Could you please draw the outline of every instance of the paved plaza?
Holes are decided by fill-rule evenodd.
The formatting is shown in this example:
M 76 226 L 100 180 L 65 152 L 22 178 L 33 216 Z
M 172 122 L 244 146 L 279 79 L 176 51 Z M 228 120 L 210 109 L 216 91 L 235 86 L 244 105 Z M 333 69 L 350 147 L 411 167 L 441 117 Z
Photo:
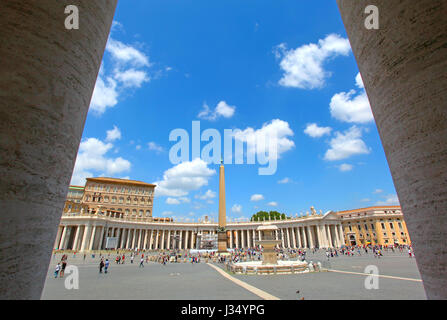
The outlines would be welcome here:
M 99 258 L 88 257 L 85 262 L 81 256 L 75 258 L 71 255 L 68 256 L 68 264 L 76 265 L 79 270 L 79 289 L 66 290 L 64 284 L 64 279 L 59 278 L 55 279 L 53 275 L 55 265 L 60 258 L 60 254 L 52 259 L 41 299 L 147 299 L 178 300 L 182 299 L 195 300 L 257 300 L 262 298 L 237 283 L 225 277 L 209 265 L 203 262 L 198 264 L 184 263 L 173 263 L 165 265 L 153 262 L 145 263 L 145 268 L 139 268 L 138 258 L 131 265 L 129 260 L 123 265 L 117 265 L 112 261 L 107 274 L 100 274 L 98 270 Z M 229 275 L 282 300 L 311 299 L 426 299 L 419 272 L 414 258 L 408 258 L 407 254 L 398 252 L 392 253 L 385 252 L 379 260 L 371 254 L 359 256 L 342 256 L 330 258 L 329 263 L 323 252 L 313 254 L 308 252 L 307 261 L 321 261 L 324 267 L 334 271 L 284 275 Z M 368 265 L 376 265 L 381 276 L 379 280 L 379 289 L 365 289 L 364 283 L 367 276 L 362 274 Z M 108 260 L 115 260 L 112 253 Z

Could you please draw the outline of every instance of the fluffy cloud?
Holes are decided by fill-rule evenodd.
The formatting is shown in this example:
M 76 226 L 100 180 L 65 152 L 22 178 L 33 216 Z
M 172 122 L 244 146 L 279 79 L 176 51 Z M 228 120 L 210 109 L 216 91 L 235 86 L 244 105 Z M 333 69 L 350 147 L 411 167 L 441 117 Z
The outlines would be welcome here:
M 281 58 L 280 67 L 284 72 L 283 76 L 279 81 L 279 85 L 304 89 L 311 89 L 324 87 L 325 79 L 330 76 L 330 72 L 325 71 L 323 67 L 324 62 L 332 58 L 340 55 L 347 56 L 350 51 L 350 45 L 348 40 L 336 34 L 331 34 L 322 39 L 318 40 L 318 43 L 312 43 L 288 50 L 285 44 L 281 44 L 276 47 L 275 53 L 277 58 Z
M 169 197 L 166 199 L 166 203 L 172 205 L 177 205 L 181 203 L 190 203 L 190 199 L 186 197 L 173 198 Z
M 242 206 L 238 204 L 234 204 L 231 209 L 233 213 L 234 212 L 237 213 L 241 213 L 242 211 Z
M 307 125 L 305 131 L 304 129 L 304 133 L 314 138 L 318 138 L 324 135 L 329 135 L 332 129 L 333 128 L 327 127 L 320 127 L 315 123 L 311 123 Z
M 356 86 L 362 90 L 357 94 L 356 90 L 351 90 L 348 92 L 341 92 L 336 94 L 331 98 L 330 105 L 330 110 L 332 117 L 341 121 L 352 123 L 367 123 L 374 120 L 369 103 L 360 74 L 359 72 L 355 78 Z
M 274 206 L 274 207 L 278 206 L 278 203 L 273 201 L 274 202 L 269 202 L 268 205 L 270 206 Z
M 343 172 L 350 171 L 353 169 L 353 166 L 349 164 L 344 163 L 338 166 L 339 170 Z
M 163 180 L 154 182 L 157 186 L 155 190 L 157 196 L 162 196 L 179 197 L 187 195 L 190 191 L 198 189 L 208 184 L 209 178 L 216 173 L 214 169 L 209 169 L 206 162 L 198 158 L 191 161 L 183 162 L 165 171 L 163 175 Z
M 261 194 L 253 194 L 250 199 L 250 201 L 260 201 L 264 199 L 264 196 Z
M 206 200 L 211 199 L 216 197 L 216 192 L 215 192 L 211 190 L 208 190 L 204 193 L 206 194 L 200 195 L 196 195 L 195 198 L 198 199 Z
M 294 134 L 290 128 L 288 122 L 279 119 L 275 119 L 268 123 L 264 123 L 261 129 L 256 130 L 250 127 L 243 130 L 236 131 L 234 135 L 235 139 L 247 143 L 247 150 L 254 153 L 267 155 L 269 146 L 270 143 L 275 144 L 277 151 L 276 158 L 280 158 L 281 154 L 292 149 L 295 145 L 293 141 L 288 138 L 289 136 L 293 136 Z M 269 160 L 276 157 L 273 155 L 269 155 Z
M 85 185 L 85 178 L 95 176 L 102 176 L 104 175 L 115 176 L 120 173 L 129 171 L 131 167 L 131 163 L 127 160 L 120 157 L 115 158 L 107 156 L 107 153 L 115 146 L 110 142 L 104 142 L 96 138 L 89 138 L 81 142 L 71 181 L 71 184 L 80 185 Z
M 106 135 L 107 133 L 106 141 L 109 142 L 113 142 L 113 141 L 121 139 L 121 133 L 120 129 L 116 126 L 114 126 L 113 129 L 109 130 L 107 130 Z
M 376 205 L 400 205 L 399 200 L 396 194 L 390 194 L 385 197 L 385 200 L 376 202 Z
M 231 118 L 234 114 L 236 108 L 237 107 L 228 105 L 225 101 L 220 101 L 215 108 L 213 112 L 206 103 L 203 105 L 203 109 L 201 111 L 198 115 L 198 118 L 212 121 L 215 120 L 220 117 L 229 118 Z
M 343 133 L 337 132 L 335 133 L 335 137 L 331 139 L 330 144 L 330 149 L 327 150 L 324 159 L 331 161 L 345 159 L 351 156 L 359 154 L 368 154 L 370 151 L 364 142 L 361 138 L 362 134 L 361 130 L 355 126 L 353 126 Z
M 110 69 L 114 72 L 106 72 L 103 61 L 94 89 L 90 105 L 90 109 L 94 112 L 99 115 L 103 114 L 107 109 L 113 107 L 118 103 L 118 99 L 121 94 L 131 88 L 140 88 L 143 83 L 151 80 L 146 69 L 151 66 L 149 59 L 143 52 L 132 46 L 121 42 L 111 37 L 109 37 L 106 47 L 106 53 L 111 57 L 110 61 L 112 65 Z M 115 22 L 112 31 L 118 26 L 122 28 L 120 23 Z
M 382 193 L 384 191 L 381 189 L 375 189 L 373 193 L 376 194 Z

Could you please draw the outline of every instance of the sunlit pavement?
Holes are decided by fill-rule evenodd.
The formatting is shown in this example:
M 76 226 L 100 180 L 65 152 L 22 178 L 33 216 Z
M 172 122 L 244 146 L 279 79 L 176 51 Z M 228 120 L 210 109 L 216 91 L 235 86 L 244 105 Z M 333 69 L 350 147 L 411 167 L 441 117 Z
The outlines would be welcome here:
M 129 260 L 123 265 L 117 265 L 111 260 L 108 274 L 100 274 L 98 269 L 99 259 L 88 257 L 85 262 L 81 257 L 73 258 L 69 256 L 68 263 L 79 267 L 79 289 L 67 290 L 64 285 L 65 279 L 54 279 L 53 273 L 58 257 L 51 264 L 41 299 L 160 299 L 164 300 L 181 299 L 198 299 L 202 300 L 227 299 L 235 300 L 258 299 L 261 298 L 227 279 L 206 264 L 177 263 L 164 266 L 157 263 L 147 263 L 144 268 L 139 268 L 139 261 L 135 260 L 131 265 Z M 385 253 L 380 259 L 374 258 L 371 254 L 351 257 L 345 256 L 327 259 L 322 252 L 314 255 L 309 253 L 306 260 L 320 261 L 329 269 L 353 273 L 326 272 L 285 275 L 231 275 L 234 277 L 281 299 L 370 299 L 426 299 L 422 282 L 405 280 L 404 278 L 421 280 L 414 258 L 410 259 L 405 253 Z M 365 289 L 365 280 L 368 276 L 354 273 L 363 273 L 368 265 L 376 265 L 380 275 L 399 277 L 404 279 L 379 278 L 378 289 Z

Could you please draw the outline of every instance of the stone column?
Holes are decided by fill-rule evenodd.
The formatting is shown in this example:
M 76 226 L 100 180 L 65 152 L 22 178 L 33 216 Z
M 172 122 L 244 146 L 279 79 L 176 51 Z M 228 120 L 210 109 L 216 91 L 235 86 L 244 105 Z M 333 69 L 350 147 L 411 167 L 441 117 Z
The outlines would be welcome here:
M 153 248 L 153 239 L 154 231 L 152 228 L 151 231 L 149 243 L 149 249 L 152 250 Z
M 179 230 L 179 247 L 177 248 L 182 249 L 183 241 L 183 230 Z
M 244 248 L 245 246 L 245 239 L 244 230 L 242 230 L 244 229 L 240 230 L 241 234 L 241 248 Z
M 156 235 L 155 241 L 155 245 L 154 249 L 158 250 L 159 244 L 159 230 L 157 230 Z
M 80 231 L 80 225 L 77 226 L 77 227 L 73 244 L 73 250 L 76 251 L 77 251 L 78 246 L 77 245 L 79 237 Z
M 447 9 L 447 2 L 443 0 L 395 1 L 377 0 L 373 3 L 379 8 L 380 18 L 378 30 L 367 30 L 364 26 L 366 1 L 337 0 L 353 52 L 360 70 L 388 162 L 395 186 L 415 252 L 416 259 L 428 299 L 447 299 L 447 250 L 445 250 L 445 240 L 447 236 L 447 139 L 447 79 L 445 75 L 447 68 L 447 52 L 444 47 L 447 42 L 447 20 L 445 16 Z
M 58 248 L 63 250 L 64 248 L 65 243 L 65 239 L 67 231 L 68 226 L 64 226 L 63 229 L 61 239 L 59 246 L 60 247 Z
M 328 237 L 329 247 L 333 247 L 331 232 L 331 225 L 327 225 L 326 228 L 327 226 L 327 231 Z
M 189 232 L 187 229 L 185 232 L 185 248 L 183 249 L 188 249 Z
M 90 239 L 89 248 L 90 251 L 93 250 L 94 242 L 95 239 L 96 227 L 97 229 L 96 225 L 94 225 L 92 231 Z
M 0 16 L 2 35 L 0 43 L 0 160 L 0 205 L 2 212 L 0 216 L 0 239 L 9 239 L 0 243 L 0 299 L 39 299 L 46 277 L 52 249 L 54 243 L 89 105 L 115 9 L 116 0 L 100 2 L 84 0 L 39 1 L 27 0 L 1 0 L 0 5 Z M 70 4 L 78 6 L 80 14 L 80 26 L 78 30 L 64 29 L 65 7 Z
M 59 249 L 59 247 L 61 239 L 62 232 L 64 228 L 65 227 L 61 226 L 59 227 L 58 228 L 58 232 L 56 238 L 56 240 L 54 244 L 53 249 Z
M 132 244 L 131 249 L 133 250 L 135 249 L 136 237 L 136 233 L 137 229 L 135 228 L 134 227 L 132 234 Z
M 91 231 L 91 225 L 89 224 L 84 227 L 84 232 L 82 241 L 81 246 L 81 250 L 84 251 L 87 249 L 88 243 L 88 236 Z
M 99 242 L 99 247 L 98 249 L 100 250 L 106 245 L 103 243 L 104 239 L 105 226 L 104 226 L 102 227 L 101 228 L 101 235 L 99 239 L 100 239 Z
M 280 229 L 281 235 L 281 239 L 282 247 L 285 248 L 285 242 L 284 229 L 282 228 Z
M 341 245 L 344 245 L 345 244 L 344 237 L 343 229 L 342 224 L 340 224 L 337 226 L 338 228 L 340 240 Z
M 296 235 L 297 245 L 296 247 L 299 248 L 303 247 L 301 243 L 300 227 L 296 227 L 295 230 Z
M 230 248 L 233 248 L 233 232 L 235 231 L 231 230 L 230 233 Z
M 126 236 L 127 238 L 126 245 L 126 249 L 129 249 L 130 247 L 131 241 L 130 243 L 131 239 L 131 229 L 129 228 L 128 227 Z
M 239 237 L 238 230 L 235 230 L 235 248 L 239 248 Z
M 309 242 L 309 248 L 314 248 L 315 246 L 313 239 L 313 235 L 312 232 L 313 234 L 312 226 L 307 226 L 306 229 L 307 229 L 307 233 Z
M 147 229 L 145 229 L 145 233 L 143 246 L 143 250 L 146 250 L 147 248 L 147 242 L 149 234 L 149 230 Z

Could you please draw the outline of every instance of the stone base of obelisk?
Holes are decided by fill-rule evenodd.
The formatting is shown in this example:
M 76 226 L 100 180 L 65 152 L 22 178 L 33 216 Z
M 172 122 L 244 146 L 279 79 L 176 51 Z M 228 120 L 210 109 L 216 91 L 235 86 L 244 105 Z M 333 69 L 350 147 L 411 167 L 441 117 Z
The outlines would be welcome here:
M 228 252 L 227 247 L 227 236 L 226 232 L 218 232 L 218 253 L 224 253 Z

